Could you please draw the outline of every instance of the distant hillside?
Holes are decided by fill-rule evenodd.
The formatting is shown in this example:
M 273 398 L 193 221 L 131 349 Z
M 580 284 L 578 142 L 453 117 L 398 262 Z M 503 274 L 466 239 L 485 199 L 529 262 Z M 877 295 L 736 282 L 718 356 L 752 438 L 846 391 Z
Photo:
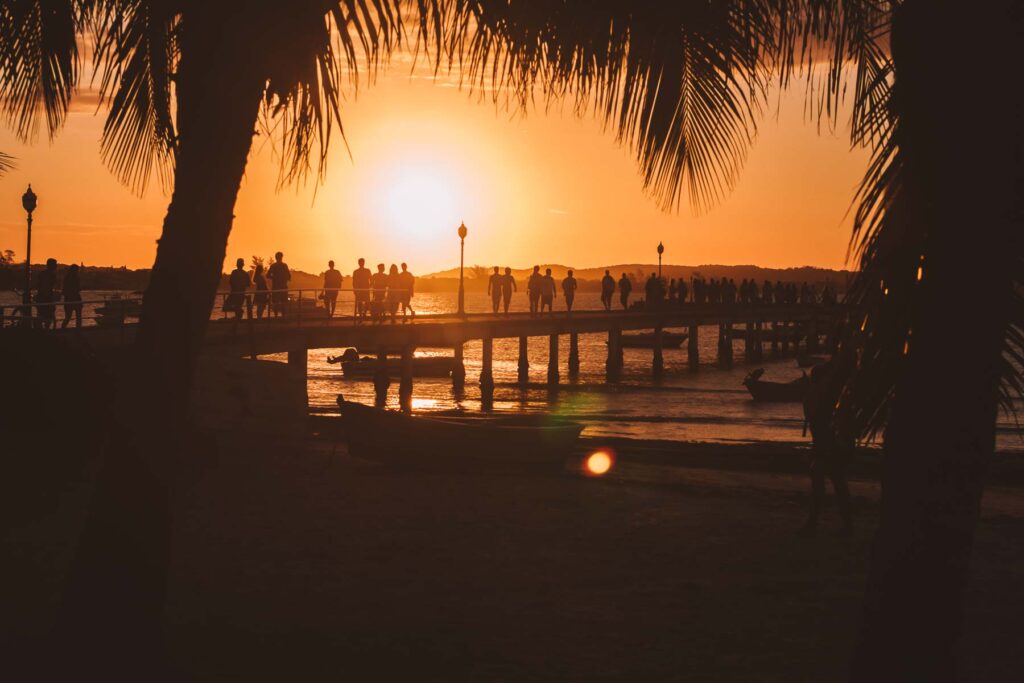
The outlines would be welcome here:
M 827 283 L 840 292 L 845 291 L 848 280 L 852 275 L 851 271 L 806 267 L 777 269 L 748 265 L 731 266 L 717 265 L 686 266 L 680 265 L 663 265 L 662 270 L 663 277 L 671 279 L 700 277 L 716 279 L 726 277 L 739 281 L 752 278 L 761 284 L 764 280 L 801 283 L 806 282 L 815 284 L 820 287 Z M 558 264 L 541 264 L 541 272 L 551 267 L 553 276 L 559 279 L 564 278 L 568 269 L 572 268 L 582 290 L 597 288 L 605 270 L 609 270 L 617 281 L 623 273 L 636 281 L 642 281 L 658 270 L 657 264 L 622 264 L 593 268 L 578 269 Z M 420 291 L 448 291 L 458 289 L 458 267 L 422 276 L 417 287 Z M 485 289 L 489 276 L 493 272 L 490 268 L 474 266 L 466 268 L 466 287 L 470 290 Z M 517 281 L 524 281 L 532 271 L 532 267 L 523 269 L 513 268 L 513 274 Z

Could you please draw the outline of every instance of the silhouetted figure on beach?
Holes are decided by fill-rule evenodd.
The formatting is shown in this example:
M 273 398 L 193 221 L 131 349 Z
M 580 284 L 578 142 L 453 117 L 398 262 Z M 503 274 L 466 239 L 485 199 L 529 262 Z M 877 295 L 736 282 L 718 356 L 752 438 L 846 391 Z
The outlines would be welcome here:
M 541 295 L 541 289 L 543 277 L 540 273 L 540 267 L 534 265 L 533 272 L 529 277 L 527 284 L 527 290 L 529 301 L 531 315 L 535 315 L 538 313 Z
M 568 270 L 566 278 L 564 278 L 561 284 L 566 304 L 567 311 L 571 314 L 573 306 L 576 291 L 578 287 L 578 282 L 574 277 L 573 270 Z
M 677 298 L 677 305 L 681 306 L 686 303 L 689 295 L 688 286 L 686 282 L 682 277 L 677 282 L 677 290 L 676 294 Z
M 645 290 L 646 308 L 652 309 L 660 308 L 663 304 L 665 293 L 664 283 L 653 271 L 645 284 Z
M 288 284 L 290 280 L 290 271 L 288 267 L 283 261 L 283 252 L 275 252 L 275 262 L 268 268 L 267 275 L 271 283 L 271 308 L 273 316 L 282 316 L 287 314 L 289 300 L 288 293 Z
M 498 314 L 502 295 L 502 289 L 501 285 L 502 279 L 499 266 L 493 266 L 493 274 L 489 277 L 487 293 L 491 296 L 493 313 Z
M 629 306 L 629 299 L 633 286 L 631 280 L 627 277 L 626 273 L 622 273 L 619 283 L 619 294 L 620 302 L 624 310 L 628 310 Z
M 677 286 L 676 281 L 673 277 L 669 282 L 668 295 L 668 301 L 670 305 L 675 302 L 677 295 Z
M 803 529 L 803 533 L 812 534 L 816 530 L 825 496 L 825 477 L 829 478 L 832 482 L 842 523 L 841 535 L 852 535 L 853 527 L 850 495 L 845 472 L 847 459 L 854 449 L 854 439 L 847 436 L 835 418 L 835 407 L 843 386 L 844 375 L 835 357 L 827 362 L 813 368 L 804 402 L 805 419 L 812 436 L 811 462 L 810 469 L 812 492 L 807 521 Z
M 245 269 L 245 260 L 239 257 L 236 261 L 236 268 L 229 274 L 229 292 L 224 300 L 223 309 L 225 313 L 234 313 L 236 321 L 241 320 L 245 303 L 246 293 L 250 285 L 249 273 Z
M 774 303 L 774 290 L 772 284 L 769 280 L 765 280 L 762 287 L 761 296 L 762 303 L 769 304 Z
M 81 328 L 83 306 L 81 293 L 80 274 L 78 264 L 72 264 L 65 275 L 62 284 L 62 296 L 64 303 L 64 318 L 61 325 L 63 329 L 68 327 L 72 316 L 76 319 L 75 326 Z
M 401 292 L 402 286 L 401 277 L 397 265 L 392 264 L 388 272 L 387 287 L 388 285 L 387 302 L 387 309 L 391 319 L 391 323 L 395 325 L 397 318 L 397 312 L 401 304 Z
M 371 287 L 371 271 L 365 267 L 365 259 L 359 257 L 358 262 L 358 268 L 352 273 L 352 285 L 354 292 L 354 313 L 358 322 L 367 317 L 370 311 Z
M 556 284 L 552 274 L 552 270 L 548 267 L 540 281 L 540 294 L 541 298 L 540 305 L 540 313 L 543 313 L 546 306 L 549 313 L 553 313 L 553 301 L 556 296 Z
M 517 285 L 510 267 L 506 267 L 501 282 L 501 290 L 503 302 L 503 311 L 507 316 L 513 292 L 517 290 Z
M 377 272 L 372 275 L 371 282 L 372 296 L 371 309 L 372 318 L 377 322 L 382 322 L 386 311 L 386 304 L 388 284 L 388 276 L 385 270 L 385 264 L 381 263 L 377 265 Z
M 407 263 L 401 263 L 401 271 L 399 278 L 401 307 L 403 315 L 403 322 L 406 322 L 406 316 L 410 316 L 415 317 L 416 313 L 411 304 L 411 299 L 414 293 L 415 279 L 414 275 L 409 271 Z
M 45 329 L 54 328 L 56 323 L 55 312 L 57 273 L 57 261 L 50 257 L 46 262 L 45 268 L 37 280 L 35 301 L 39 325 Z
M 610 270 L 605 270 L 605 273 L 601 281 L 601 300 L 605 310 L 610 312 L 612 305 L 612 300 L 615 289 L 615 280 L 610 274 Z
M 254 302 L 257 319 L 262 319 L 268 304 L 268 286 L 262 263 L 256 265 L 253 275 L 253 281 L 255 289 Z
M 328 263 L 328 270 L 324 272 L 323 295 L 324 305 L 329 318 L 333 317 L 336 307 L 339 291 L 342 287 L 343 277 L 341 273 L 335 269 L 335 262 L 331 259 Z

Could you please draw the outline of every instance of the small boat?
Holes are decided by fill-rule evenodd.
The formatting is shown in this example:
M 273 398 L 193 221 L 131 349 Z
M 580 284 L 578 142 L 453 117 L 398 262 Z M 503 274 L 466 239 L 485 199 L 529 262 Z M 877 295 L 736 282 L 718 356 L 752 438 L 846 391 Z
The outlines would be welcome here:
M 487 470 L 495 469 L 514 470 L 534 469 L 561 470 L 571 457 L 582 428 L 580 424 L 562 420 L 543 421 L 531 416 L 509 416 L 509 419 L 480 417 L 467 418 L 452 416 L 441 417 L 413 416 L 346 401 L 338 396 L 342 425 L 351 455 L 388 464 L 430 469 Z M 520 422 L 521 417 L 531 418 Z
M 340 357 L 327 357 L 327 362 L 333 364 L 341 364 L 345 377 L 353 379 L 372 379 L 379 368 L 379 360 L 375 357 L 362 357 L 353 349 L 347 349 Z M 413 357 L 412 368 L 413 377 L 430 378 L 442 378 L 450 376 L 454 366 L 454 358 L 447 356 Z M 402 362 L 400 358 L 388 357 L 385 362 L 388 376 L 396 378 L 401 377 L 402 371 Z
M 621 334 L 621 342 L 623 348 L 654 348 L 655 342 L 655 335 L 652 331 L 648 333 L 627 334 Z M 662 348 L 680 348 L 682 344 L 689 336 L 686 332 L 680 333 L 662 332 Z
M 806 375 L 787 383 L 771 382 L 760 379 L 764 372 L 764 368 L 759 368 L 748 374 L 743 383 L 747 388 L 755 402 L 802 402 L 806 393 L 810 381 Z

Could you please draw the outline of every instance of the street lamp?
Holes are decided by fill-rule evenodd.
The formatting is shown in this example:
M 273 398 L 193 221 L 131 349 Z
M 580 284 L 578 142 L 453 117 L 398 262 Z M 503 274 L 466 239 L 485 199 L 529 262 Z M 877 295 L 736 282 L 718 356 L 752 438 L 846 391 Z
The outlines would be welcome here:
M 659 270 L 658 272 L 659 280 L 662 276 L 662 255 L 665 249 L 663 244 L 660 241 L 657 247 L 657 251 L 659 260 Z
M 32 190 L 31 185 L 29 185 L 27 190 L 22 197 L 22 204 L 24 209 L 27 213 L 27 240 L 25 270 L 25 287 L 23 295 L 23 303 L 28 306 L 31 302 L 31 297 L 30 293 L 31 287 L 31 241 L 32 215 L 37 205 L 37 196 Z
M 458 294 L 458 315 L 465 315 L 464 304 L 464 242 L 468 231 L 463 221 L 458 228 L 458 234 L 460 238 L 460 274 Z

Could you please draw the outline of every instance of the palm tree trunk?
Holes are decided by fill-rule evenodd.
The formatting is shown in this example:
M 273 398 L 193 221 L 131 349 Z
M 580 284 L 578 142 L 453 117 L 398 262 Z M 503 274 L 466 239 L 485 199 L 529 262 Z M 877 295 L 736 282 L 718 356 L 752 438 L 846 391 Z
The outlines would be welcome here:
M 1010 0 L 991 0 L 969 8 L 932 0 L 906 0 L 894 18 L 895 104 L 899 119 L 899 141 L 907 175 L 898 200 L 925 236 L 923 278 L 918 285 L 909 346 L 885 435 L 881 519 L 872 545 L 863 628 L 853 670 L 855 681 L 951 681 L 957 679 L 957 645 L 985 471 L 994 451 L 1002 343 L 1006 330 L 1021 229 L 1014 205 L 1019 180 L 1020 108 L 1009 98 L 1020 58 L 1013 54 L 1013 30 L 1021 25 Z
M 183 18 L 182 52 L 177 81 L 177 115 L 179 142 L 173 195 L 166 216 L 149 287 L 145 294 L 138 336 L 121 383 L 116 411 L 119 421 L 109 440 L 80 548 L 68 582 L 57 634 L 77 671 L 88 662 L 136 673 L 159 666 L 160 632 L 168 556 L 169 498 L 178 451 L 186 425 L 191 379 L 218 286 L 237 195 L 246 164 L 265 82 L 246 42 L 246 26 L 214 3 L 198 3 L 199 8 Z

